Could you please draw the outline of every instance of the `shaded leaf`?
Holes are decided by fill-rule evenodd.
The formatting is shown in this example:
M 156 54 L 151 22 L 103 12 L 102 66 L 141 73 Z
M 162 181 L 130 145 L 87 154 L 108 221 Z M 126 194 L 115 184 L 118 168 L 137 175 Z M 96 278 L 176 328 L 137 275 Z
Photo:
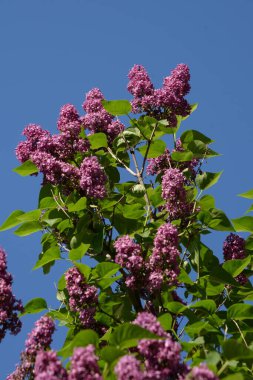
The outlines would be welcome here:
M 48 263 L 52 262 L 52 261 L 60 259 L 60 248 L 57 246 L 53 246 L 43 253 L 35 265 L 33 269 L 37 269 L 43 266 Z
M 201 174 L 198 174 L 196 178 L 196 182 L 198 186 L 201 190 L 205 190 L 209 188 L 219 181 L 219 179 L 222 174 L 222 172 L 217 173 L 205 172 Z
M 24 311 L 20 314 L 22 315 L 29 314 L 38 313 L 48 308 L 46 301 L 42 298 L 33 298 L 35 299 L 31 299 L 24 307 Z

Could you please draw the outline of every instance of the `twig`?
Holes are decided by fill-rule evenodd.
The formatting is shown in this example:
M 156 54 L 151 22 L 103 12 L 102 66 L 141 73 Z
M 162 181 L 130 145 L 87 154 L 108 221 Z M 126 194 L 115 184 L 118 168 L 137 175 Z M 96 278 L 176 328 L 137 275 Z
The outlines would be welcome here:
M 126 165 L 125 164 L 125 163 L 116 156 L 108 146 L 107 150 L 116 161 L 117 161 L 122 165 L 123 165 L 126 170 L 132 175 L 136 177 L 138 175 L 133 171 Z

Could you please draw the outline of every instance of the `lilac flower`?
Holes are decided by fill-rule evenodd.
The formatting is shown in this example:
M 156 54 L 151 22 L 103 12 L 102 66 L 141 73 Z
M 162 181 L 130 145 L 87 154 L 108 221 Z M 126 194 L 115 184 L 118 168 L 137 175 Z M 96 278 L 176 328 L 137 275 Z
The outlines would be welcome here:
M 83 161 L 80 168 L 80 186 L 83 191 L 87 197 L 91 197 L 101 199 L 103 199 L 107 194 L 105 185 L 107 181 L 107 177 L 96 156 L 92 156 L 90 157 L 86 157 Z
M 190 90 L 190 83 L 189 85 L 190 76 L 189 69 L 187 65 L 183 64 L 179 64 L 171 73 L 171 75 L 165 78 L 163 83 L 163 87 L 155 92 L 155 97 L 156 95 L 157 106 L 164 108 L 169 108 L 172 113 L 177 115 L 186 116 L 190 113 L 190 106 L 188 102 L 183 98 Z
M 45 351 L 49 348 L 52 341 L 52 336 L 55 330 L 55 326 L 53 320 L 46 316 L 42 316 L 39 320 L 35 322 L 35 326 L 33 330 L 28 334 L 28 337 L 25 343 L 25 350 L 21 354 L 21 359 L 20 363 L 16 368 L 14 372 L 8 376 L 6 380 L 23 380 L 33 375 L 34 364 L 36 356 L 39 351 Z
M 137 360 L 134 356 L 128 355 L 124 355 L 126 356 L 121 357 L 116 366 L 114 370 L 117 376 L 117 380 L 144 380 L 144 378 L 143 374 L 141 370 L 141 364 L 139 360 Z
M 151 372 L 155 379 L 167 380 L 169 378 L 177 378 L 177 376 L 183 369 L 180 356 L 181 347 L 179 343 L 173 341 L 169 334 L 165 340 L 144 339 L 140 340 L 138 346 L 138 350 L 141 355 L 143 355 L 146 372 Z
M 129 80 L 130 80 L 127 87 L 128 91 L 135 97 L 141 97 L 145 95 L 152 95 L 153 93 L 154 88 L 152 83 L 144 67 L 140 65 L 134 65 L 132 69 L 130 71 L 128 75 Z
M 17 312 L 22 312 L 23 310 L 22 302 L 16 299 L 12 292 L 12 278 L 11 274 L 7 272 L 6 252 L 0 247 L 0 343 L 3 339 L 7 331 L 10 331 L 11 334 L 16 335 L 20 332 L 22 325 L 21 321 L 18 317 Z
M 166 147 L 164 154 L 155 158 L 148 159 L 148 165 L 146 169 L 147 174 L 149 175 L 153 175 L 158 174 L 171 167 L 171 159 L 169 150 Z
M 137 347 L 139 352 L 144 358 L 145 369 L 144 374 L 144 379 L 156 379 L 167 380 L 168 378 L 177 379 L 179 375 L 185 373 L 185 366 L 181 362 L 180 354 L 181 348 L 180 344 L 174 341 L 170 335 L 171 334 L 166 333 L 153 314 L 146 312 L 138 313 L 137 317 L 133 323 L 138 325 L 150 331 L 151 332 L 164 338 L 163 340 L 156 339 L 144 339 L 140 340 Z
M 219 380 L 217 376 L 211 371 L 210 371 L 206 365 L 206 364 L 201 363 L 198 367 L 193 367 L 193 368 L 186 378 L 186 380 Z
M 118 120 L 113 120 L 106 128 L 106 135 L 107 133 L 109 143 L 112 143 L 115 138 L 124 130 L 124 125 Z
M 40 151 L 37 151 L 31 155 L 31 159 L 38 168 L 40 172 L 44 173 L 44 181 L 45 183 L 49 182 L 55 185 L 60 184 L 64 184 L 69 183 L 72 187 L 77 186 L 79 179 L 79 171 L 77 168 L 70 164 L 55 158 L 52 154 Z
M 71 368 L 69 374 L 68 380 L 103 380 L 97 363 L 98 359 L 95 354 L 95 350 L 94 346 L 90 344 L 84 348 L 85 347 L 80 347 L 75 349 L 71 360 Z
M 143 266 L 143 259 L 141 255 L 141 247 L 140 245 L 135 243 L 132 238 L 131 239 L 128 235 L 124 235 L 126 236 L 119 237 L 114 244 L 114 246 L 116 250 L 115 262 L 122 266 L 122 267 L 127 269 L 131 271 L 132 270 L 140 270 Z
M 153 333 L 162 337 L 166 337 L 168 335 L 167 334 L 164 330 L 161 325 L 158 321 L 156 317 L 152 314 L 148 312 L 139 312 L 136 318 L 133 322 L 133 324 L 139 325 L 141 327 Z
M 184 188 L 184 184 L 186 180 L 182 173 L 181 173 L 179 169 L 175 169 L 171 168 L 166 170 L 162 178 L 162 195 L 163 199 L 167 201 L 166 207 L 169 212 L 169 219 L 172 220 L 182 218 L 191 214 L 192 208 L 192 203 L 187 203 L 186 196 L 186 192 Z
M 31 154 L 35 152 L 37 150 L 37 146 L 39 142 L 42 138 L 50 137 L 50 133 L 48 131 L 44 130 L 39 126 L 34 124 L 30 124 L 26 127 L 25 127 L 22 134 L 28 139 L 25 141 L 21 141 L 16 148 L 16 154 L 17 158 L 20 162 L 24 162 L 30 159 Z
M 57 354 L 53 351 L 49 351 L 45 352 L 41 351 L 37 354 L 34 368 L 35 380 L 68 380 L 68 376 L 67 371 L 63 367 L 61 361 L 57 358 Z
M 52 336 L 55 330 L 55 325 L 52 319 L 46 316 L 42 316 L 39 320 L 35 322 L 35 326 L 34 328 L 28 336 L 28 337 L 25 343 L 25 353 L 30 356 L 35 356 L 38 351 L 47 349 L 50 345 L 52 341 Z
M 95 324 L 94 316 L 96 312 L 96 305 L 98 300 L 97 291 L 97 287 L 88 285 L 84 277 L 81 273 L 76 267 L 72 267 L 65 273 L 66 285 L 70 297 L 69 300 L 69 305 L 71 310 L 74 311 L 79 312 L 80 322 L 84 327 L 89 328 L 93 327 L 93 324 Z
M 228 260 L 243 259 L 246 257 L 245 248 L 245 240 L 237 235 L 232 233 L 228 235 L 223 245 L 223 250 L 224 260 L 226 261 Z M 235 279 L 242 285 L 246 284 L 248 280 L 245 274 L 241 272 Z
M 61 132 L 69 132 L 73 135 L 77 137 L 80 132 L 81 128 L 81 123 L 78 112 L 74 106 L 75 105 L 69 104 L 65 104 L 67 105 L 62 106 L 57 124 L 58 128 Z
M 153 280 L 157 281 L 157 275 L 158 277 L 158 283 L 162 282 L 160 278 L 162 271 L 167 282 L 170 286 L 177 284 L 177 279 L 179 272 L 178 258 L 180 253 L 177 248 L 178 244 L 178 233 L 176 227 L 168 223 L 159 227 L 156 234 L 154 241 L 154 247 L 151 255 L 149 259 L 149 266 L 151 270 L 151 273 L 149 277 L 149 286 L 151 291 L 157 287 L 153 285 Z
M 104 98 L 103 94 L 98 88 L 94 88 L 86 94 L 86 99 L 82 106 L 87 113 L 82 119 L 84 126 L 88 129 L 94 133 L 98 132 L 102 132 L 106 133 L 111 132 L 112 135 L 118 133 L 116 132 L 120 129 L 116 127 L 114 129 L 112 125 L 109 129 L 109 125 L 113 122 L 113 116 L 108 113 L 103 107 L 101 102 Z

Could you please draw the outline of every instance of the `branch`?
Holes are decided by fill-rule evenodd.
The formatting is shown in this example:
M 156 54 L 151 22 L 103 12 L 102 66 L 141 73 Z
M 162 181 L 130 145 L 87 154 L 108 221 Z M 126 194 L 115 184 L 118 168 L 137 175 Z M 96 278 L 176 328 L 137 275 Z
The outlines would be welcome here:
M 126 170 L 132 175 L 136 177 L 138 175 L 130 169 L 126 164 L 125 166 L 125 163 L 116 156 L 108 146 L 107 150 L 116 161 L 117 161 L 122 165 L 123 165 Z

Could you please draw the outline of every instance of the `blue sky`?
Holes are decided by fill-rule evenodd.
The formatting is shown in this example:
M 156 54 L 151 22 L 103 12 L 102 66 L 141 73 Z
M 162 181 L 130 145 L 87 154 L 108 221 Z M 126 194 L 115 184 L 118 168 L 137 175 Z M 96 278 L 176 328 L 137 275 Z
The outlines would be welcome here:
M 56 122 L 61 104 L 74 103 L 80 112 L 85 93 L 94 87 L 99 87 L 108 99 L 129 98 L 126 88 L 128 71 L 135 63 L 144 64 L 156 86 L 161 85 L 163 78 L 179 63 L 186 63 L 190 66 L 192 90 L 188 98 L 192 103 L 199 102 L 199 108 L 184 124 L 184 129 L 196 128 L 216 140 L 214 148 L 223 155 L 210 161 L 207 171 L 225 171 L 216 188 L 209 190 L 217 199 L 217 206 L 222 209 L 231 217 L 237 217 L 246 211 L 249 202 L 235 195 L 253 187 L 253 181 L 250 169 L 252 138 L 252 93 L 253 77 L 252 22 L 253 0 L 218 0 L 214 1 L 192 0 L 130 0 L 126 1 L 110 0 L 1 0 L 0 5 L 0 115 L 2 136 L 0 142 L 1 175 L 0 202 L 0 223 L 15 209 L 30 210 L 36 208 L 40 182 L 38 178 L 22 178 L 11 171 L 18 165 L 13 151 L 21 138 L 21 133 L 25 125 L 32 122 L 40 124 L 52 132 L 56 132 Z M 64 266 L 59 264 L 47 278 L 39 272 L 30 271 L 40 251 L 40 234 L 25 238 L 17 238 L 11 231 L 0 234 L 0 243 L 8 253 L 8 266 L 14 277 L 15 294 L 26 302 L 35 296 L 46 297 L 53 306 L 54 300 L 54 283 L 60 275 Z M 14 368 L 24 344 L 25 337 L 36 317 L 25 317 L 23 330 L 17 337 L 7 336 L 0 347 L 0 379 L 5 378 Z M 218 232 L 209 244 L 221 251 L 222 237 Z M 60 344 L 62 336 L 58 330 L 54 348 Z

